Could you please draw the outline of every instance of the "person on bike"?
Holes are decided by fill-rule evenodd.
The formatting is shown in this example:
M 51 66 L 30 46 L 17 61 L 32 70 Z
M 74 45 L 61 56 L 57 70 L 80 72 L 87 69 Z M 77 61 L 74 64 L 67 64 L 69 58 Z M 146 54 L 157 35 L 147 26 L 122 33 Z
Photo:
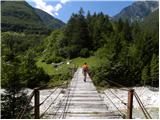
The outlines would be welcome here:
M 82 67 L 82 71 L 84 76 L 84 82 L 86 82 L 86 78 L 88 71 L 88 67 L 87 63 L 84 63 Z

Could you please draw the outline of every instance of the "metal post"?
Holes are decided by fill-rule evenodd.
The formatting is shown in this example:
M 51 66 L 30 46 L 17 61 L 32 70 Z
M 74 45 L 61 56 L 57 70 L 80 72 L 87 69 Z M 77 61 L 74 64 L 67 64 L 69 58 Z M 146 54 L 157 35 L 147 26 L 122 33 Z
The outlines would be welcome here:
M 132 115 L 133 101 L 133 97 L 134 89 L 130 89 L 128 92 L 128 100 L 127 113 L 127 119 L 132 119 Z
M 34 90 L 35 94 L 35 119 L 39 119 L 39 91 L 36 87 Z

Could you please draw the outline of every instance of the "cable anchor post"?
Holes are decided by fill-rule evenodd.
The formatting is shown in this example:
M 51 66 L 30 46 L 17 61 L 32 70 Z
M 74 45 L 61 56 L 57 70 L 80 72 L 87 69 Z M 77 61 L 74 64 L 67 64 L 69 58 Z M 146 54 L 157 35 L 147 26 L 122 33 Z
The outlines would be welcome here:
M 39 119 L 40 117 L 40 113 L 39 106 L 40 108 L 40 104 L 39 100 L 40 102 L 39 98 L 40 96 L 39 95 L 39 91 L 36 87 L 34 90 L 35 98 L 35 119 Z
M 129 89 L 128 94 L 128 99 L 127 112 L 127 119 L 132 119 L 132 115 L 133 105 L 133 97 L 134 89 Z

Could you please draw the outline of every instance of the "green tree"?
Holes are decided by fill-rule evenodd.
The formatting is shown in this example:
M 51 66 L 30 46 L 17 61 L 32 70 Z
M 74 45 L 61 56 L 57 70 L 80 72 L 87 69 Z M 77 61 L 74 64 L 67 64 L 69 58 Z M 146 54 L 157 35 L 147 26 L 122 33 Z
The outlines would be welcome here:
M 3 94 L 2 92 L 1 99 L 1 117 L 4 119 L 15 119 L 24 105 L 25 105 L 28 97 L 24 91 L 21 89 L 25 86 L 24 85 L 21 81 L 22 81 L 22 78 L 23 74 L 20 74 L 19 64 L 15 63 L 5 63 L 3 60 L 2 65 L 2 80 L 3 82 L 2 87 L 6 89 L 5 90 Z M 26 114 L 25 112 L 23 119 L 24 118 L 30 118 L 31 112 L 31 107 L 30 104 L 27 108 Z
M 145 85 L 149 84 L 150 77 L 149 74 L 149 68 L 150 67 L 146 66 L 142 69 L 141 78 L 141 85 L 142 83 L 145 87 Z
M 151 82 L 152 82 L 151 85 L 154 86 L 158 86 L 159 80 L 159 61 L 158 56 L 157 56 L 154 54 L 153 54 L 150 66 Z
M 78 14 L 72 14 L 72 15 L 64 31 L 65 38 L 64 39 L 68 41 L 68 43 L 66 47 L 66 50 L 68 50 L 68 53 L 72 53 L 67 57 L 74 57 L 71 55 L 76 55 L 76 56 L 80 55 L 80 50 L 84 48 L 92 49 L 91 48 L 91 40 L 89 38 L 89 33 L 86 19 L 85 18 L 83 9 L 81 8 Z M 63 49 L 62 51 L 64 51 Z M 69 48 L 70 47 L 72 48 Z
M 49 79 L 50 79 L 48 75 L 44 72 L 42 68 L 38 68 L 35 63 L 35 56 L 34 51 L 28 51 L 26 54 L 26 56 L 22 58 L 23 62 L 21 63 L 20 72 L 22 74 L 23 74 L 22 78 L 23 82 L 27 87 L 32 88 L 42 85 L 45 85 L 48 81 L 49 83 Z

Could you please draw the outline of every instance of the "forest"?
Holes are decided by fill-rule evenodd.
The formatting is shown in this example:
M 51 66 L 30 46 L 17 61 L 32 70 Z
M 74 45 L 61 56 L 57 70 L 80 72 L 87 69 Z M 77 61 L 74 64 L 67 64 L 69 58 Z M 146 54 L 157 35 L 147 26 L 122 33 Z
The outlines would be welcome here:
M 54 30 L 48 34 L 41 32 L 31 34 L 30 32 L 13 32 L 15 28 L 12 28 L 13 31 L 3 31 L 1 35 L 1 49 L 2 53 L 1 60 L 2 71 L 1 76 L 1 87 L 6 90 L 4 96 L 2 93 L 2 118 L 16 118 L 19 111 L 25 103 L 27 96 L 23 91 L 26 88 L 33 88 L 44 85 L 52 86 L 62 84 L 71 78 L 69 69 L 65 65 L 63 70 L 59 70 L 52 74 L 47 73 L 44 69 L 45 68 L 37 66 L 38 62 L 48 65 L 54 63 L 64 62 L 68 60 L 73 60 L 79 57 L 86 59 L 93 58 L 94 64 L 88 63 L 90 67 L 90 76 L 97 87 L 113 87 L 116 85 L 111 82 L 115 82 L 127 87 L 132 86 L 151 86 L 158 87 L 159 83 L 159 33 L 158 10 L 150 16 L 146 17 L 143 22 L 135 22 L 131 23 L 122 20 L 114 21 L 102 12 L 91 14 L 88 10 L 88 13 L 84 13 L 83 9 L 81 8 L 78 13 L 73 13 L 68 22 L 64 27 Z M 24 117 L 28 118 L 32 115 L 28 112 Z M 79 67 L 81 67 L 78 63 Z
M 97 62 L 94 66 L 90 68 L 90 74 L 93 79 L 95 84 L 102 87 L 111 85 L 110 81 L 114 81 L 124 85 L 125 86 L 146 85 L 157 86 L 159 81 L 158 78 L 158 56 L 159 52 L 158 39 L 158 22 L 153 22 L 157 24 L 151 24 L 153 29 L 148 29 L 143 26 L 148 26 L 145 22 L 141 23 L 135 22 L 129 25 L 128 21 L 122 21 L 120 18 L 119 21 L 111 21 L 108 16 L 101 13 L 94 13 L 92 16 L 89 11 L 85 17 L 83 10 L 81 8 L 78 14 L 73 14 L 65 27 L 59 30 L 54 30 L 51 34 L 44 42 L 44 48 L 47 48 L 44 54 L 44 60 L 46 63 L 59 62 L 63 61 L 65 58 L 72 59 L 81 56 L 79 57 L 87 58 L 91 56 L 95 56 L 97 58 Z

